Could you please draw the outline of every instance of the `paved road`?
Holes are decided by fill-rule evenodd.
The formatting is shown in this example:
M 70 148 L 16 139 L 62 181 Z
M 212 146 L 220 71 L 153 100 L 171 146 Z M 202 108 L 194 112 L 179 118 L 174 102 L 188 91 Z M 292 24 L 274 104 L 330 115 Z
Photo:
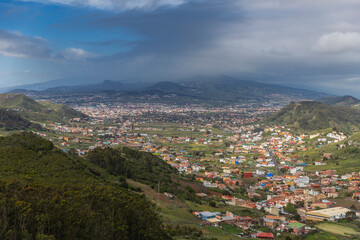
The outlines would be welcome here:
M 280 172 L 280 167 L 277 161 L 273 155 L 272 151 L 267 147 L 266 148 L 266 149 L 269 153 L 271 158 L 274 163 L 277 174 L 277 175 L 281 176 L 282 174 L 281 170 Z

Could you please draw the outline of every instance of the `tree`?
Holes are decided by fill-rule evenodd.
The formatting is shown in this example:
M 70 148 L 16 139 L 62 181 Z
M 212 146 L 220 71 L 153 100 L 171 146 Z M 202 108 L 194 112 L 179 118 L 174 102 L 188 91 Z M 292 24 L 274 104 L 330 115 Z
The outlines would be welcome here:
M 210 201 L 209 204 L 210 207 L 214 207 L 215 209 L 216 205 L 216 202 L 212 201 Z
M 350 211 L 346 213 L 346 217 L 347 219 L 351 219 L 355 217 L 356 215 L 354 211 Z
M 292 203 L 289 202 L 286 206 L 285 208 L 285 212 L 286 211 L 290 213 L 297 213 L 297 211 L 295 207 Z

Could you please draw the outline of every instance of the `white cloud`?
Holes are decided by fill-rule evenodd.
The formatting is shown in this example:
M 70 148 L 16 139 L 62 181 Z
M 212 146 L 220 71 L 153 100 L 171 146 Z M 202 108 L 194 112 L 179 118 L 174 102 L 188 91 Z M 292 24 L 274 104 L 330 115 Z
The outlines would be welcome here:
M 149 10 L 158 8 L 164 6 L 176 6 L 184 3 L 185 0 L 21 0 L 23 1 L 32 2 L 36 2 L 48 4 L 58 4 L 72 6 L 93 8 L 97 9 L 114 11 L 121 10 L 126 10 L 139 8 L 140 9 L 149 9 Z
M 62 53 L 63 57 L 68 60 L 84 61 L 88 59 L 94 58 L 99 56 L 98 54 L 90 52 L 88 52 L 82 49 L 78 48 L 66 48 Z
M 333 32 L 333 33 L 322 35 L 319 39 L 314 48 L 314 50 L 318 52 L 331 53 L 337 53 L 345 51 L 360 51 L 360 33 L 358 32 Z

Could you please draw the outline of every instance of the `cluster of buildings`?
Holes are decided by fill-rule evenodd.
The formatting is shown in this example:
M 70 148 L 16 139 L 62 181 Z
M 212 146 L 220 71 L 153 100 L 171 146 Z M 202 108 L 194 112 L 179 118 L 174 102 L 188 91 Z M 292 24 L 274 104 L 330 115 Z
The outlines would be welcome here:
M 330 131 L 311 134 L 297 134 L 282 126 L 263 126 L 250 123 L 265 113 L 274 111 L 274 107 L 265 107 L 251 108 L 243 106 L 236 106 L 229 109 L 199 106 L 171 106 L 159 104 L 128 104 L 112 106 L 98 104 L 78 107 L 77 109 L 90 116 L 88 122 L 74 122 L 70 124 L 54 123 L 46 126 L 55 133 L 49 137 L 65 151 L 71 148 L 76 148 L 81 155 L 96 147 L 114 146 L 120 144 L 138 148 L 140 150 L 157 155 L 176 169 L 184 176 L 192 176 L 206 190 L 195 193 L 202 198 L 216 198 L 224 204 L 263 211 L 267 214 L 258 220 L 247 216 L 237 216 L 229 212 L 193 212 L 207 224 L 221 227 L 222 224 L 231 224 L 246 230 L 256 226 L 265 226 L 274 231 L 283 232 L 291 230 L 292 234 L 300 235 L 307 234 L 310 229 L 302 222 L 311 221 L 335 221 L 348 217 L 350 212 L 357 212 L 353 209 L 337 206 L 331 201 L 344 192 L 351 192 L 354 201 L 360 199 L 360 177 L 358 173 L 337 174 L 336 170 L 314 171 L 306 171 L 306 167 L 310 165 L 322 166 L 327 164 L 326 159 L 332 158 L 332 152 L 324 153 L 321 159 L 309 161 L 299 153 L 315 148 L 345 140 L 347 136 L 340 132 Z M 263 238 L 275 238 L 272 232 L 260 232 L 252 231 L 252 237 Z M 296 208 L 296 213 L 289 213 L 286 208 L 290 204 Z M 298 214 L 300 218 L 296 220 L 286 216 Z M 339 143 L 339 148 L 344 147 Z

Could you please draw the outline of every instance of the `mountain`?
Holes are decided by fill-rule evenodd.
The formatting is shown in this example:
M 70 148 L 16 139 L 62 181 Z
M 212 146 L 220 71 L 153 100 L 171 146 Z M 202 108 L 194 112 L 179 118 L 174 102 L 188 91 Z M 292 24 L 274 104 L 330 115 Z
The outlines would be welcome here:
M 65 153 L 58 149 L 50 142 L 36 135 L 27 132 L 6 137 L 0 137 L 0 217 L 0 239 L 107 239 L 111 240 L 124 239 L 155 239 L 171 239 L 164 229 L 162 220 L 155 206 L 142 195 L 123 187 L 118 177 L 109 174 L 99 167 L 77 156 Z
M 0 109 L 0 130 L 8 131 L 17 130 L 23 130 L 34 129 L 38 130 L 41 129 L 41 126 L 37 124 L 32 123 L 31 121 L 27 120 L 16 113 L 14 111 L 5 109 Z
M 315 99 L 324 96 L 328 96 L 327 94 L 306 90 L 297 89 L 271 84 L 256 82 L 241 80 L 226 76 L 218 76 L 214 77 L 200 77 L 188 79 L 180 82 L 158 82 L 149 87 L 145 90 L 156 90 L 165 94 L 174 94 L 198 100 L 198 101 L 219 102 L 226 102 L 231 103 L 246 100 L 263 100 L 267 98 L 271 98 L 272 95 L 280 95 L 311 99 Z
M 79 118 L 85 118 L 85 115 L 65 105 L 59 104 L 54 104 L 49 102 L 43 101 L 38 102 L 33 99 L 22 94 L 0 94 L 0 108 L 12 109 L 17 110 L 20 115 L 29 120 L 37 122 L 48 121 L 63 121 L 64 119 Z
M 327 94 L 308 90 L 298 89 L 271 84 L 242 80 L 226 76 L 216 76 L 212 77 L 199 77 L 187 79 L 180 81 L 164 81 L 152 83 L 125 83 L 115 82 L 107 80 L 102 83 L 76 86 L 68 86 L 52 88 L 42 91 L 28 91 L 21 89 L 11 91 L 18 91 L 39 98 L 50 97 L 63 99 L 66 97 L 67 101 L 75 101 L 71 99 L 79 94 L 86 99 L 94 98 L 94 92 L 98 95 L 97 101 L 107 101 L 114 102 L 118 101 L 129 102 L 143 102 L 186 103 L 235 104 L 245 101 L 259 102 L 268 100 L 291 99 L 295 100 L 308 99 L 312 100 L 330 96 Z
M 90 78 L 86 77 L 77 76 L 79 77 L 69 78 L 63 78 L 46 81 L 35 83 L 19 85 L 16 85 L 12 87 L 4 87 L 0 88 L 0 92 L 4 93 L 5 92 L 9 92 L 15 89 L 22 89 L 38 91 L 47 90 L 45 89 L 52 88 L 62 86 L 73 86 L 83 84 L 95 83 L 94 79 L 88 79 Z
M 104 80 L 102 83 L 98 84 L 81 85 L 73 86 L 63 86 L 51 88 L 46 89 L 46 92 L 57 92 L 55 93 L 64 92 L 90 92 L 109 91 L 109 90 L 116 91 L 122 91 L 125 89 L 124 84 L 120 82 L 116 82 L 108 80 Z
M 266 124 L 281 125 L 304 131 L 310 131 L 331 128 L 336 128 L 343 131 L 349 132 L 359 130 L 360 124 L 360 111 L 355 109 L 343 107 L 330 106 L 323 103 L 310 101 L 304 101 L 297 103 L 293 102 L 268 118 L 264 120 Z
M 319 101 L 328 105 L 336 106 L 351 107 L 359 107 L 360 103 L 360 100 L 352 96 L 346 95 L 345 96 L 333 97 L 329 97 L 321 99 L 319 99 Z

